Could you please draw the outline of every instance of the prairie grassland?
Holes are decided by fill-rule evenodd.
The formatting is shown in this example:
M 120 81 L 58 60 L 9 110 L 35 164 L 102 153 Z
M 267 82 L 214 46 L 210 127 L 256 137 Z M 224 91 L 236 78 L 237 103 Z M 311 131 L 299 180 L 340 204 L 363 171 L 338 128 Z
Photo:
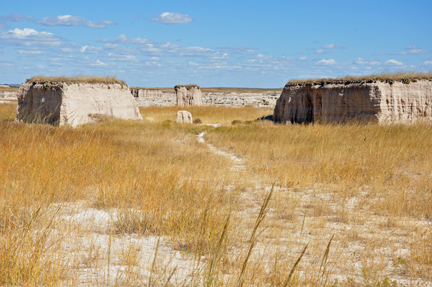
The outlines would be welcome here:
M 192 113 L 194 119 L 201 119 L 203 123 L 224 124 L 230 124 L 233 120 L 253 121 L 260 117 L 273 114 L 273 109 L 269 108 L 256 108 L 251 106 L 239 108 L 220 107 L 210 106 L 206 106 L 202 107 L 187 107 L 187 110 Z M 183 110 L 186 108 L 176 107 L 149 107 L 145 108 L 141 107 L 140 110 L 144 119 L 153 122 L 171 121 L 175 122 L 176 118 L 176 112 L 179 110 Z
M 12 91 L 10 92 L 14 91 L 18 91 L 19 88 L 11 87 L 0 87 L 0 91 Z
M 267 122 L 231 125 L 232 120 L 248 121 L 271 113 L 268 109 L 246 108 L 193 107 L 187 110 L 205 123 L 221 123 L 221 127 L 198 125 L 179 125 L 173 122 L 178 108 L 141 108 L 144 122 L 108 121 L 72 129 L 65 127 L 55 128 L 48 125 L 27 125 L 12 122 L 15 110 L 13 105 L 0 105 L 0 255 L 0 285 L 95 286 L 371 286 L 427 285 L 432 283 L 432 235 L 430 231 L 431 165 L 431 127 L 424 125 L 398 126 L 356 125 L 277 125 Z M 199 143 L 196 137 L 198 133 L 207 143 Z

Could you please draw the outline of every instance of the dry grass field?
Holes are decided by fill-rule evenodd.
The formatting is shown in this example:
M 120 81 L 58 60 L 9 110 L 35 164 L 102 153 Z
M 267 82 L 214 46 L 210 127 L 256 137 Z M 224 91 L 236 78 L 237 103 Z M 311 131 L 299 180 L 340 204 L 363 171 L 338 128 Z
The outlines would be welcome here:
M 0 104 L 0 286 L 348 286 L 432 286 L 432 127 L 428 125 L 364 125 L 353 123 L 342 125 L 275 125 L 270 122 L 254 122 L 256 118 L 273 113 L 268 109 L 252 108 L 195 107 L 189 109 L 195 119 L 200 118 L 203 124 L 175 124 L 176 107 L 140 109 L 145 121 L 106 121 L 76 128 L 14 123 L 15 105 Z

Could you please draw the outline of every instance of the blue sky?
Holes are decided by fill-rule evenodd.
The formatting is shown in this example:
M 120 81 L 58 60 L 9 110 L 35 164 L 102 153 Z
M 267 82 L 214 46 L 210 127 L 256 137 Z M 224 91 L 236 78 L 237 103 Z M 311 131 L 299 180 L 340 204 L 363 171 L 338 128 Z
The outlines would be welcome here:
M 179 84 L 194 83 L 204 87 L 251 87 L 274 88 L 283 87 L 288 80 L 316 77 L 332 77 L 409 70 L 432 71 L 432 0 L 399 1 L 379 0 L 352 1 L 348 0 L 309 1 L 199 0 L 81 1 L 26 1 L 2 1 L 0 13 L 0 83 L 21 83 L 34 75 L 71 75 L 84 74 L 115 75 L 132 86 L 151 87 L 169 87 Z

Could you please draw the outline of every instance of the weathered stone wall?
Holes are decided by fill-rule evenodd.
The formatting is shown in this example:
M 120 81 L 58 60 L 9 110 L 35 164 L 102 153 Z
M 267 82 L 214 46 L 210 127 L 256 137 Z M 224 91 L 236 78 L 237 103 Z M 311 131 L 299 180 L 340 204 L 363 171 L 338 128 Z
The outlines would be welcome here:
M 276 101 L 280 95 L 272 92 L 262 93 L 245 93 L 223 92 L 202 92 L 202 106 L 215 106 L 238 107 L 250 106 L 261 107 L 267 107 L 274 108 L 276 104 Z M 135 98 L 138 105 L 143 107 L 156 106 L 162 107 L 171 106 L 176 106 L 176 97 L 175 92 L 170 93 L 164 91 L 162 97 Z
M 176 100 L 177 106 L 201 106 L 202 104 L 202 94 L 200 88 L 196 86 L 189 87 L 183 86 L 176 86 L 175 88 L 176 96 Z
M 142 119 L 137 105 L 127 86 L 126 87 L 118 84 L 91 84 L 79 83 L 69 84 L 61 82 L 27 82 L 20 86 L 18 93 L 17 120 L 28 122 L 45 122 L 53 124 L 77 126 L 83 124 L 96 121 L 102 116 L 108 116 L 123 119 L 127 119 L 138 120 Z
M 287 85 L 276 103 L 274 114 L 274 120 L 278 122 L 305 123 L 322 122 L 343 122 L 349 120 L 371 121 L 380 123 L 391 122 L 410 122 L 422 119 L 432 120 L 432 82 L 428 80 L 420 80 L 406 84 L 401 82 L 388 83 L 388 82 L 372 81 L 368 83 L 362 81 L 330 84 L 301 84 Z
M 131 89 L 131 94 L 136 98 L 157 98 L 162 97 L 164 96 L 164 92 L 162 90 L 152 89 Z M 174 93 L 171 94 L 174 95 Z

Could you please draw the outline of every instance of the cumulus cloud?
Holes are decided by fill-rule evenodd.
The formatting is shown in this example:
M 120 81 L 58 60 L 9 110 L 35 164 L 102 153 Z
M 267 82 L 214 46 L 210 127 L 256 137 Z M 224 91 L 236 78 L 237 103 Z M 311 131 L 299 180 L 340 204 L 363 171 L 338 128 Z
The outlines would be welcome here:
M 386 64 L 399 65 L 397 66 L 403 65 L 403 63 L 393 59 L 391 59 L 385 62 L 385 64 Z
M 82 46 L 79 50 L 80 53 L 93 54 L 100 53 L 98 52 L 102 50 L 102 48 L 100 47 L 93 47 L 85 45 L 86 46 Z
M 47 32 L 39 32 L 33 29 L 29 28 L 25 28 L 22 30 L 17 28 L 6 32 L 0 32 L 0 44 L 11 45 L 36 46 L 61 46 L 60 38 L 51 33 Z
M 320 48 L 324 49 L 345 49 L 345 47 L 334 45 L 336 44 L 328 44 L 330 45 L 325 45 Z
M 423 64 L 426 65 L 432 65 L 432 60 L 427 60 L 426 62 L 425 60 Z
M 82 26 L 90 28 L 104 28 L 109 25 L 116 25 L 114 22 L 110 21 L 103 21 L 93 22 L 85 19 L 85 18 L 78 16 L 64 15 L 60 15 L 56 17 L 44 17 L 40 20 L 36 21 L 36 23 L 47 26 Z
M 151 18 L 151 21 L 166 24 L 187 24 L 192 22 L 194 20 L 188 14 L 184 15 L 179 13 L 163 12 L 159 17 L 155 18 Z
M 333 59 L 323 59 L 319 61 L 315 64 L 320 65 L 332 65 L 336 64 L 336 61 Z

